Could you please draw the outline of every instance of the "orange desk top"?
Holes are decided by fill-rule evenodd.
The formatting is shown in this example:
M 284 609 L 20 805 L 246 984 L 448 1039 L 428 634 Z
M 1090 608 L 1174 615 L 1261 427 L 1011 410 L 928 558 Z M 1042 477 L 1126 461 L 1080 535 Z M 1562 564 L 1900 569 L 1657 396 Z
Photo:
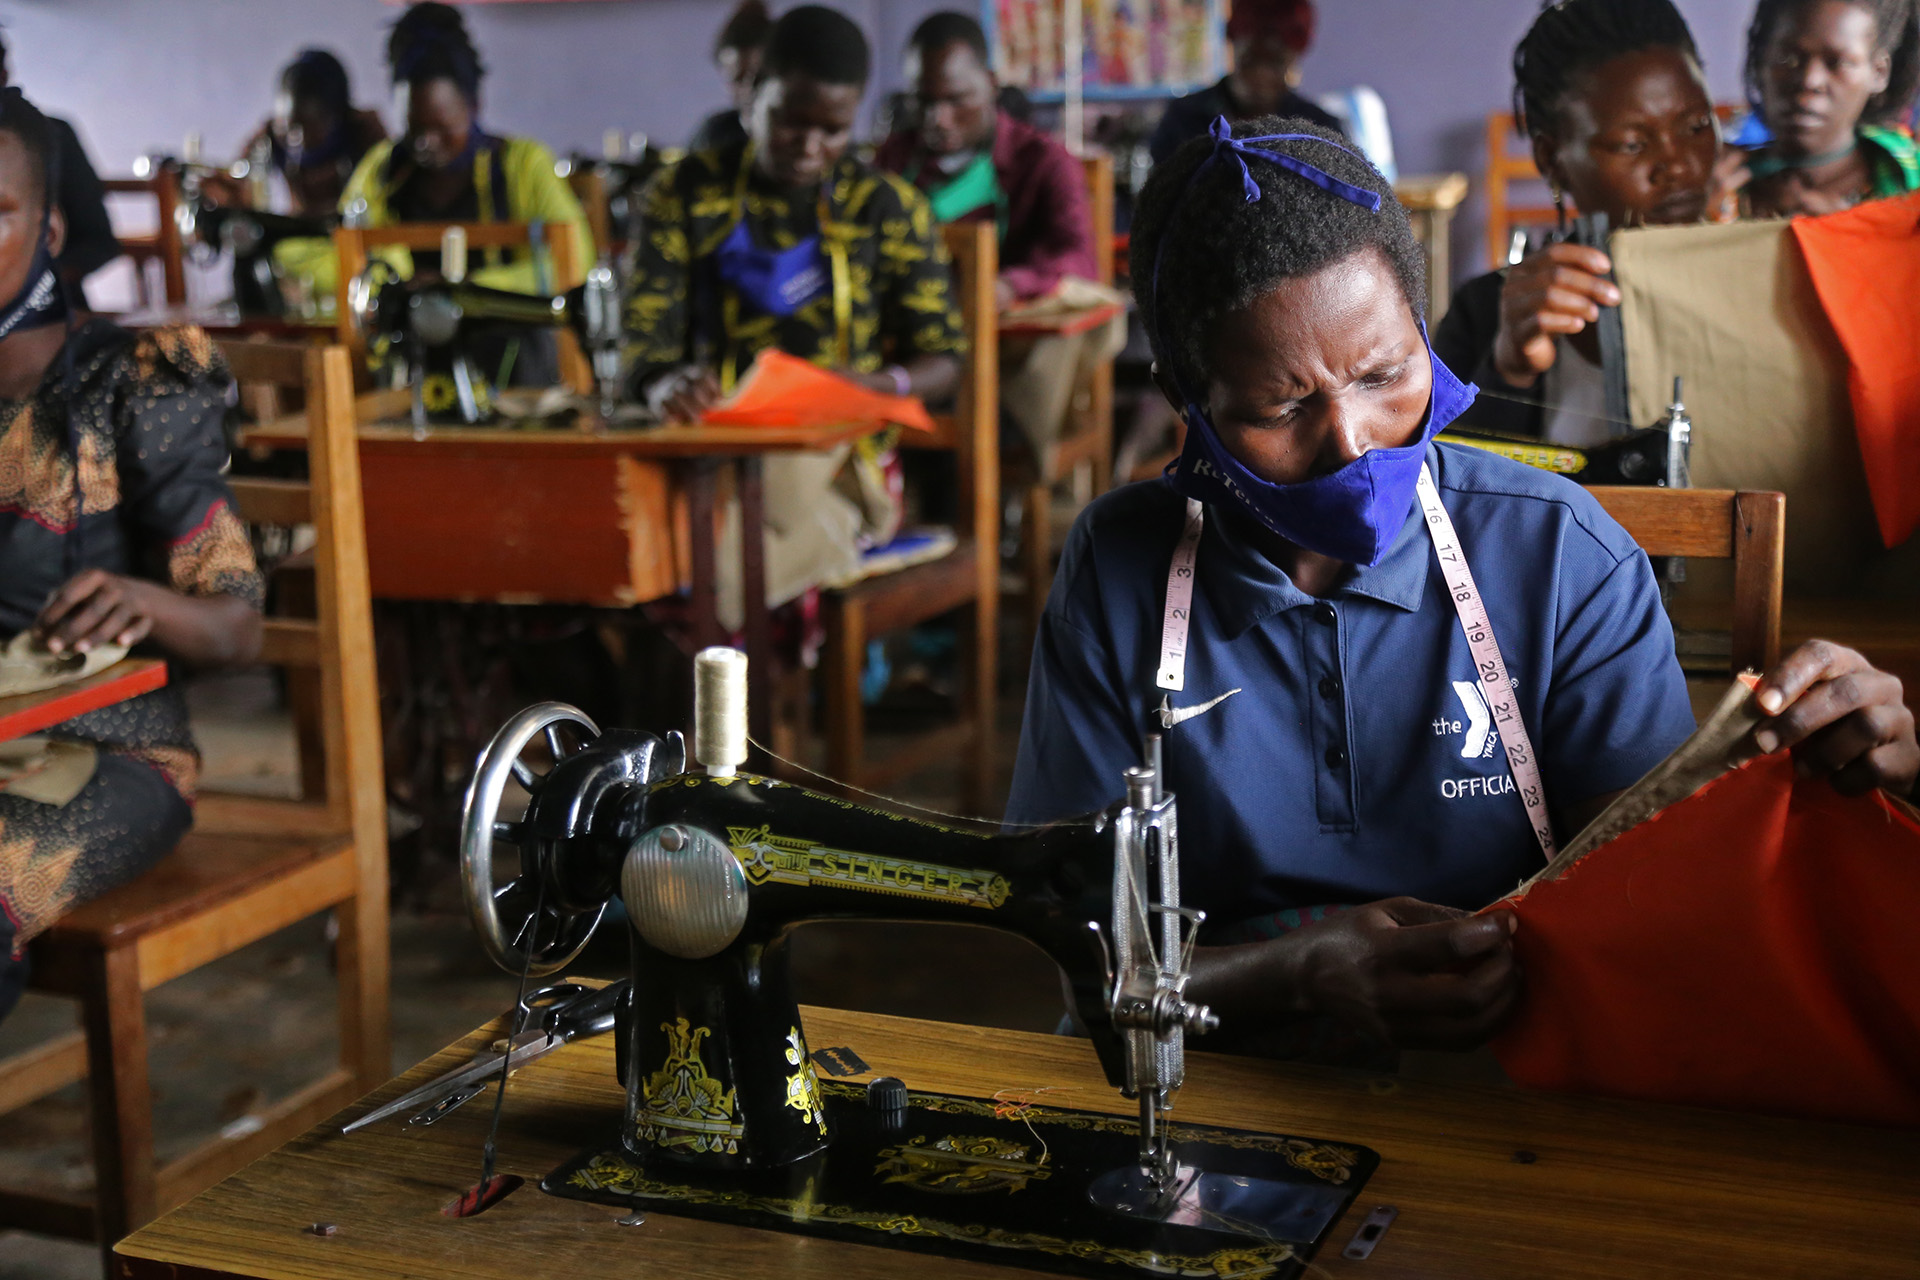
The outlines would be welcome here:
M 166 663 L 158 659 L 128 658 L 85 679 L 49 690 L 0 698 L 0 742 L 20 738 L 61 723 L 76 716 L 161 688 L 167 683 Z

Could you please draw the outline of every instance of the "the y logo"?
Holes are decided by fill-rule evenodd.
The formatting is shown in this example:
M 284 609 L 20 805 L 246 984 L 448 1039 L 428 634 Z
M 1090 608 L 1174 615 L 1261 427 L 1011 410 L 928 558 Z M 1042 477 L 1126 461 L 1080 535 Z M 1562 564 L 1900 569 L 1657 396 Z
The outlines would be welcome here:
M 1498 735 L 1494 732 L 1490 712 L 1481 690 L 1476 682 L 1454 681 L 1452 685 L 1468 719 L 1460 754 L 1462 758 L 1488 758 L 1493 755 Z

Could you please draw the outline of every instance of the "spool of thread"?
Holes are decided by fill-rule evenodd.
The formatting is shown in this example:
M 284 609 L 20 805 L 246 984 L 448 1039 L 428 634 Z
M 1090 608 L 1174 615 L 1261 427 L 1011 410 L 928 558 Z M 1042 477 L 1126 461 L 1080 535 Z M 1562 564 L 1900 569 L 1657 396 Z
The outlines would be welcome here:
M 730 777 L 747 758 L 747 657 L 740 650 L 718 646 L 704 649 L 695 656 L 694 757 L 713 777 Z
M 443 234 L 441 250 L 442 263 L 441 274 L 450 283 L 462 283 L 466 277 L 468 262 L 468 245 L 465 228 L 456 225 L 448 227 Z

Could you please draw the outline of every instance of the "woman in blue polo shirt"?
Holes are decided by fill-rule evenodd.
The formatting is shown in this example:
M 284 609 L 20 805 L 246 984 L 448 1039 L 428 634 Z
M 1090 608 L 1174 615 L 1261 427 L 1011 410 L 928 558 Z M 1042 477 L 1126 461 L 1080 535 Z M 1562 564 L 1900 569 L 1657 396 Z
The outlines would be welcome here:
M 1039 634 L 1008 821 L 1041 823 L 1113 802 L 1148 730 L 1163 732 L 1168 787 L 1181 798 L 1183 899 L 1210 915 L 1192 990 L 1234 1026 L 1262 1034 L 1330 1024 L 1379 1047 L 1471 1047 L 1493 1032 L 1520 990 L 1507 913 L 1468 917 L 1542 865 L 1543 857 L 1685 738 L 1694 723 L 1648 560 L 1584 490 L 1555 476 L 1431 439 L 1473 396 L 1433 357 L 1424 333 L 1424 261 L 1388 183 L 1332 131 L 1267 117 L 1230 128 L 1225 120 L 1154 169 L 1134 215 L 1133 287 L 1153 339 L 1156 380 L 1189 425 L 1185 450 L 1163 480 L 1123 488 L 1090 505 L 1070 537 Z M 1793 744 L 1802 764 L 1849 790 L 1912 789 L 1920 756 L 1898 683 L 1850 652 L 1817 642 L 1794 653 L 1762 682 L 1758 751 Z

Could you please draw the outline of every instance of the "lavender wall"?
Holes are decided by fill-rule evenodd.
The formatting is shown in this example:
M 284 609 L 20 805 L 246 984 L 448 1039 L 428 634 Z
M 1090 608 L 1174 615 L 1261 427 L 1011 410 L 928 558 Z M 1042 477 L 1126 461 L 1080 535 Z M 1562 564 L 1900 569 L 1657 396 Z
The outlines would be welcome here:
M 381 45 L 396 8 L 379 0 L 0 0 L 15 77 L 39 103 L 74 120 L 105 173 L 127 172 L 135 157 L 153 148 L 177 151 L 187 131 L 202 132 L 209 156 L 230 155 L 267 110 L 276 69 L 302 44 L 330 46 L 345 59 L 363 101 L 385 101 Z M 579 3 L 475 5 L 467 12 L 490 69 L 484 112 L 491 128 L 539 137 L 557 149 L 597 149 L 606 128 L 643 129 L 678 142 L 722 99 L 706 53 L 731 0 L 585 0 Z M 1388 103 L 1401 171 L 1480 170 L 1484 114 L 1507 101 L 1510 50 L 1535 9 L 1533 0 L 1321 0 L 1320 34 L 1304 70 L 1308 92 L 1370 83 Z M 1713 90 L 1721 100 L 1738 96 L 1740 37 L 1752 0 L 1681 0 L 1702 45 Z M 954 0 L 836 0 L 874 39 L 880 72 L 876 93 L 897 80 L 897 50 L 918 18 Z M 1483 267 L 1478 192 L 1456 228 L 1455 264 L 1461 274 Z

